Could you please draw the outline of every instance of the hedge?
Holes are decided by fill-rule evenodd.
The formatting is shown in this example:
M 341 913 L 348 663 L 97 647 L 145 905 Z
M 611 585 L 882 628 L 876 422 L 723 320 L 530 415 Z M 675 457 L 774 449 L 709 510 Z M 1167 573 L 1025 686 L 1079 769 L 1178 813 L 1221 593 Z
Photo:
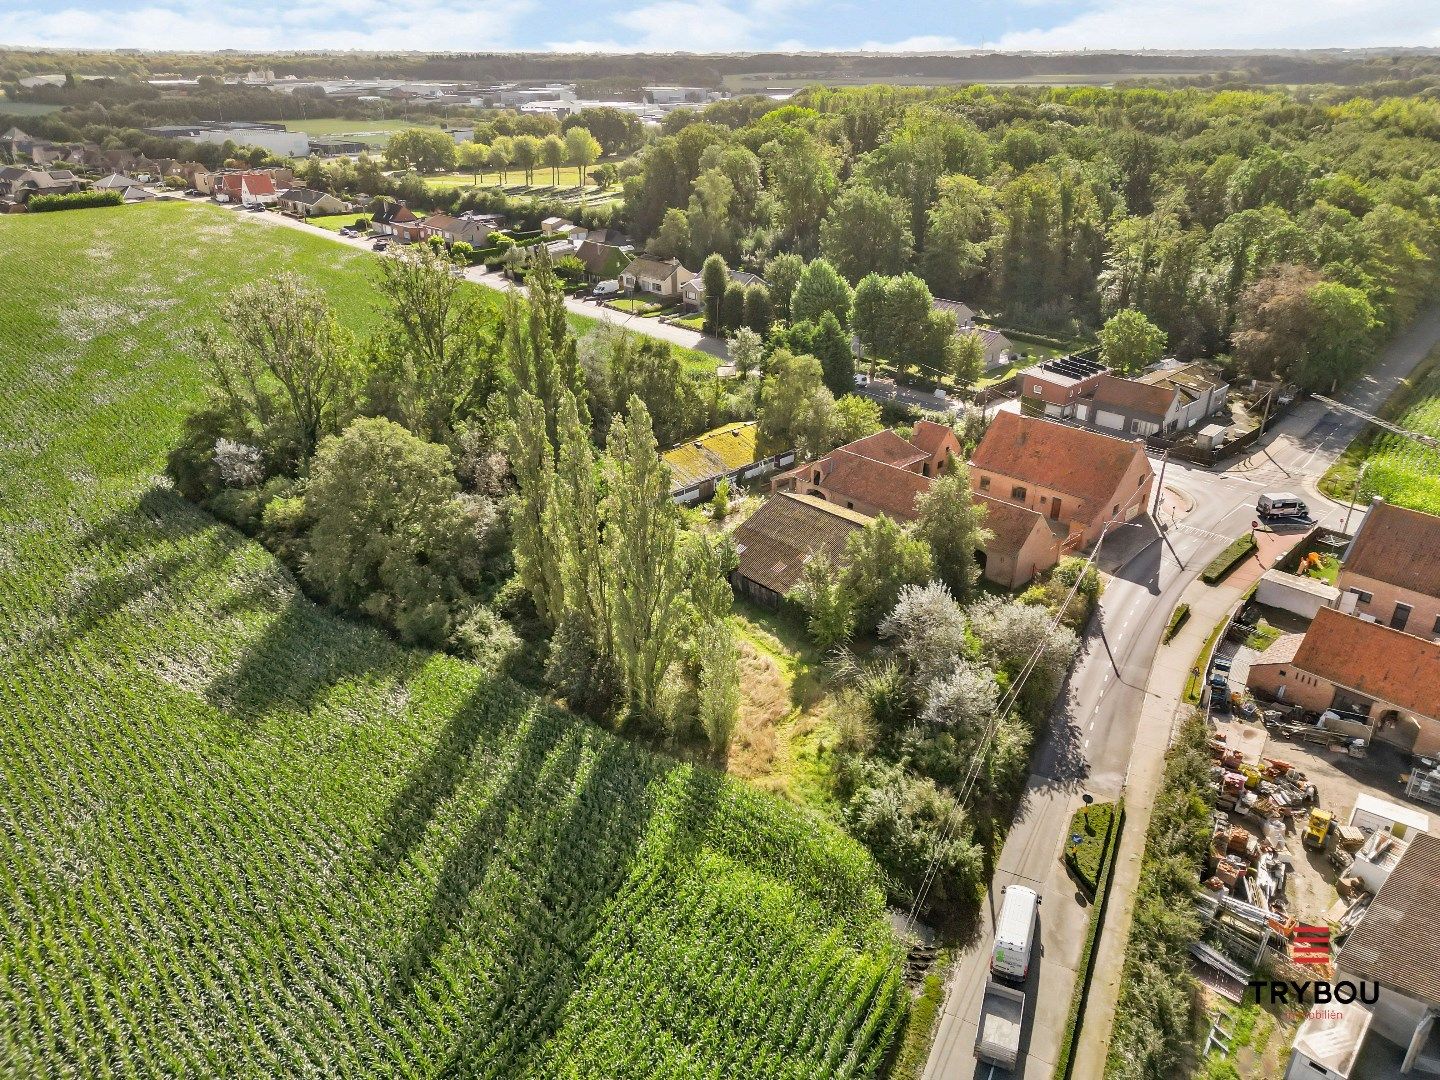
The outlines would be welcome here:
M 1246 557 L 1257 550 L 1258 546 L 1253 533 L 1247 532 L 1235 540 L 1211 562 L 1201 574 L 1202 580 L 1209 584 L 1215 584 L 1230 572 Z
M 1191 609 L 1187 602 L 1181 602 L 1174 610 L 1165 631 L 1163 641 L 1170 642 L 1189 619 Z
M 28 212 L 39 213 L 63 210 L 112 206 L 117 206 L 123 204 L 123 193 L 117 190 L 102 190 L 98 191 L 86 191 L 63 194 L 33 196 L 27 201 Z
M 1064 861 L 1093 899 L 1096 894 L 1103 865 L 1103 856 L 1108 847 L 1112 832 L 1115 806 L 1111 803 L 1094 803 L 1080 809 L 1073 815 L 1064 850 Z
M 1073 1066 L 1073 1056 L 1078 1044 L 1091 982 L 1093 978 L 1096 947 L 1108 904 L 1109 893 L 1114 871 L 1115 857 L 1125 820 L 1124 800 L 1122 798 L 1115 806 L 1108 842 L 1105 847 L 1097 882 L 1098 886 L 1091 909 L 1086 938 L 1077 970 L 1077 978 L 1067 1019 L 1065 1031 L 1053 1075 L 1054 1080 L 1069 1080 Z

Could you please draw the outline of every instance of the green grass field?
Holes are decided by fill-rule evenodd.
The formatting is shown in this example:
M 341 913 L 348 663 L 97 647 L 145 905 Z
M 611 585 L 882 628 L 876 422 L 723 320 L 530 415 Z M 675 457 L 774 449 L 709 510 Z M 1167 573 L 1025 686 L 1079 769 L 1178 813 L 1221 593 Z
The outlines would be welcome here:
M 11 298 L 0 328 L 0 619 L 0 765 L 7 854 L 0 862 L 0 1016 L 5 1032 L 7 1075 L 404 1076 L 582 1077 L 875 1075 L 905 1011 L 876 869 L 859 847 L 821 820 L 740 783 L 645 752 L 539 702 L 505 678 L 452 658 L 400 647 L 383 633 L 331 617 L 298 592 L 289 573 L 262 548 L 181 500 L 161 477 L 164 455 L 203 389 L 189 339 L 234 282 L 289 269 L 305 274 L 331 295 L 345 322 L 362 330 L 375 320 L 368 253 L 208 207 L 152 204 L 0 219 L 0 294 Z
M 285 128 L 294 131 L 302 131 L 311 136 L 330 137 L 341 137 L 365 142 L 377 148 L 385 146 L 394 132 L 414 127 L 431 126 L 404 120 L 358 120 L 342 118 L 319 118 L 290 121 L 285 121 Z
M 1332 498 L 1348 502 L 1356 492 L 1356 482 L 1360 467 L 1365 464 L 1365 473 L 1359 485 L 1357 501 L 1363 504 L 1376 494 L 1397 505 L 1433 514 L 1440 514 L 1440 452 L 1399 434 L 1380 433 L 1357 438 L 1320 481 L 1320 489 Z M 1440 438 L 1440 349 L 1434 350 L 1384 406 L 1381 414 L 1405 430 Z
M 0 94 L 0 115 L 24 116 L 43 116 L 60 110 L 62 106 L 54 104 L 18 101 L 13 101 Z

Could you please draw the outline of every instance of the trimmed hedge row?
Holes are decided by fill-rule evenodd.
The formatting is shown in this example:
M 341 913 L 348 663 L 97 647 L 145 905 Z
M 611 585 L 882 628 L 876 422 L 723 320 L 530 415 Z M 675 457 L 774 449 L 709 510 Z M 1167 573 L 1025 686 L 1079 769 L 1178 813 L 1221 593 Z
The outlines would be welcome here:
M 1074 1053 L 1077 1048 L 1090 986 L 1093 977 L 1096 947 L 1106 911 L 1115 862 L 1115 858 L 1125 819 L 1124 802 L 1123 797 L 1114 807 L 1113 822 L 1108 841 L 1104 849 L 1098 880 L 1098 885 L 1090 915 L 1085 943 L 1077 970 L 1077 978 L 1066 1023 L 1066 1035 L 1062 1042 L 1053 1075 L 1054 1080 L 1069 1080 L 1072 1071 Z
M 1209 584 L 1215 584 L 1229 573 L 1246 557 L 1257 550 L 1258 546 L 1253 533 L 1247 532 L 1235 540 L 1211 562 L 1201 574 L 1202 580 Z
M 1171 641 L 1188 620 L 1191 610 L 1189 604 L 1181 601 L 1174 610 L 1167 626 L 1163 639 L 1167 643 Z
M 1064 851 L 1064 861 L 1092 898 L 1096 895 L 1104 861 L 1104 853 L 1108 849 L 1112 834 L 1115 808 L 1114 803 L 1094 803 L 1080 809 L 1073 815 Z
M 123 193 L 116 190 L 102 190 L 98 191 L 86 191 L 61 194 L 32 196 L 27 203 L 28 212 L 40 213 L 64 210 L 112 206 L 117 206 L 123 204 Z

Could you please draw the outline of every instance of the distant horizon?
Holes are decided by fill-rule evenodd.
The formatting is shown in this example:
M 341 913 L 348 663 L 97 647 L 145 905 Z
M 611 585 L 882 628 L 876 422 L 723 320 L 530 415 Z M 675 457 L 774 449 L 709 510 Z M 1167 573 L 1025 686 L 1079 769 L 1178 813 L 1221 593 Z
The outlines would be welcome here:
M 603 9 L 573 0 L 344 0 L 331 4 L 288 4 L 267 0 L 231 10 L 196 0 L 95 0 L 94 4 L 48 7 L 31 0 L 0 0 L 12 40 L 2 47 L 201 52 L 458 52 L 669 55 L 888 53 L 907 55 L 1108 51 L 1199 52 L 1418 50 L 1440 48 L 1440 8 L 1424 0 L 1268 0 L 1007 0 L 976 0 L 960 10 L 939 0 L 887 6 L 852 0 L 649 0 L 626 10 Z

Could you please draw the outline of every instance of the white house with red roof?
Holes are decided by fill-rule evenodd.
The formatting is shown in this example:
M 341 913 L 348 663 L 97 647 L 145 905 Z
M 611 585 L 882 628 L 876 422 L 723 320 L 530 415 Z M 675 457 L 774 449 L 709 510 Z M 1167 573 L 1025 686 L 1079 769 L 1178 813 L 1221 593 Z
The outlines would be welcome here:
M 272 176 L 263 172 L 246 171 L 225 173 L 217 177 L 213 190 L 216 200 L 223 203 L 238 203 L 245 206 L 272 206 L 278 203 L 278 194 Z

